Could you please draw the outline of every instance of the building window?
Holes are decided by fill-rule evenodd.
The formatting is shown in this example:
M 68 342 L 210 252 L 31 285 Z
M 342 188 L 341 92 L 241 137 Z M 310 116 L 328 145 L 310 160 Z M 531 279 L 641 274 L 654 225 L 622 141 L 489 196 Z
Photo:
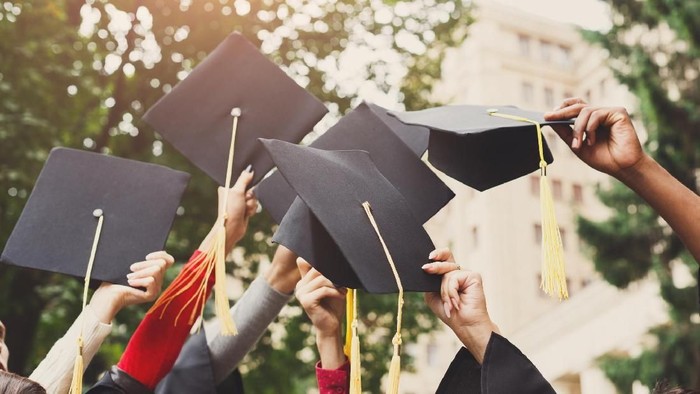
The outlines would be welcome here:
M 526 56 L 530 56 L 530 37 L 527 36 L 519 33 L 518 37 L 519 51 L 521 55 Z
M 472 248 L 476 249 L 478 246 L 479 240 L 478 227 L 474 226 L 471 230 L 472 244 Z
M 555 104 L 554 99 L 554 93 L 552 89 L 550 88 L 545 88 L 544 90 L 545 104 L 548 108 L 553 108 Z
M 540 180 L 538 176 L 531 176 L 530 179 L 530 190 L 532 195 L 536 197 L 539 197 L 540 193 Z
M 574 184 L 572 188 L 573 201 L 576 203 L 583 203 L 583 189 L 581 185 L 579 184 Z
M 571 63 L 571 50 L 569 47 L 563 46 L 559 46 L 558 55 L 558 59 L 557 59 L 559 64 L 562 68 L 566 68 L 570 67 Z
M 535 242 L 537 245 L 541 245 L 542 241 L 542 228 L 541 224 L 536 224 L 533 226 L 534 232 L 534 236 Z
M 550 43 L 545 41 L 541 41 L 540 43 L 540 47 L 541 57 L 543 61 L 548 62 L 552 60 L 552 51 L 553 47 Z
M 563 196 L 563 191 L 562 182 L 559 180 L 553 180 L 552 185 L 552 190 L 553 198 L 556 200 L 561 200 Z
M 523 101 L 528 102 L 528 103 L 533 101 L 534 99 L 534 91 L 533 86 L 531 83 L 527 82 L 523 82 L 522 85 L 522 97 Z

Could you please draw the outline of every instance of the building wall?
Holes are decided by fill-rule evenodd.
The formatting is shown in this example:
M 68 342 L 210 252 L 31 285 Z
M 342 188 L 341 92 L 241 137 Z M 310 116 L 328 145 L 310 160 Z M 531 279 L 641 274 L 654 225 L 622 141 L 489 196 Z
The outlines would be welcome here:
M 665 311 L 653 283 L 646 282 L 622 291 L 612 288 L 598 277 L 576 232 L 575 220 L 578 215 L 600 219 L 606 217 L 606 210 L 595 196 L 595 187 L 608 184 L 609 179 L 580 162 L 552 131 L 548 130 L 545 137 L 556 160 L 547 170 L 555 195 L 555 210 L 564 240 L 570 299 L 562 302 L 548 297 L 539 288 L 540 260 L 541 254 L 538 235 L 540 220 L 539 175 L 534 173 L 481 193 L 443 175 L 443 180 L 457 193 L 455 198 L 425 226 L 437 246 L 449 246 L 461 265 L 482 274 L 490 314 L 505 335 L 528 355 L 559 393 L 603 394 L 616 392 L 595 364 L 596 358 L 610 351 L 634 353 L 640 349 L 647 329 L 666 320 Z M 477 18 L 464 45 L 447 53 L 443 67 L 443 82 L 434 89 L 435 99 L 452 104 L 513 105 L 532 110 L 549 111 L 566 97 L 580 96 L 595 104 L 625 106 L 631 111 L 636 107 L 632 96 L 618 84 L 604 64 L 605 54 L 583 41 L 575 27 L 516 11 L 494 3 L 477 2 Z M 406 348 L 416 359 L 416 374 L 402 374 L 401 392 L 405 394 L 433 393 L 460 344 L 448 329 L 419 338 Z

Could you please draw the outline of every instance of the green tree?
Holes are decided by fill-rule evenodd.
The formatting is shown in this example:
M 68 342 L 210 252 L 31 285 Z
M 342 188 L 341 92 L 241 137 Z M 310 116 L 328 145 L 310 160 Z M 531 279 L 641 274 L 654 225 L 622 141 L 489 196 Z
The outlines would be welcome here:
M 145 111 L 189 72 L 231 31 L 241 32 L 302 85 L 327 104 L 334 119 L 360 101 L 359 95 L 371 91 L 392 99 L 402 99 L 407 107 L 416 108 L 428 103 L 430 86 L 439 76 L 442 49 L 459 43 L 465 36 L 469 19 L 469 3 L 450 0 L 416 0 L 393 2 L 363 0 L 267 1 L 105 0 L 34 0 L 0 2 L 0 153 L 0 245 L 4 245 L 50 149 L 55 146 L 77 147 L 167 165 L 194 174 L 182 203 L 185 212 L 177 218 L 166 247 L 180 262 L 187 259 L 214 219 L 215 184 L 139 121 Z M 12 351 L 10 369 L 27 375 L 79 313 L 79 282 L 60 277 L 4 266 L 0 266 L 0 316 L 8 327 L 8 344 Z M 245 363 L 246 386 L 260 393 L 301 391 L 313 383 L 313 348 L 309 323 L 296 303 L 287 308 Z M 389 342 L 396 301 L 394 297 L 364 296 L 364 338 L 373 338 L 364 348 L 367 387 L 377 387 L 391 355 Z M 269 259 L 274 248 L 269 241 L 274 228 L 266 213 L 256 216 L 238 250 L 234 274 L 248 284 L 255 277 L 260 262 Z M 87 381 L 116 361 L 144 312 L 144 308 L 135 308 L 119 315 L 115 328 L 86 375 Z M 418 295 L 407 299 L 404 337 L 412 338 L 433 328 L 436 323 Z M 294 365 L 295 374 L 280 375 Z
M 608 0 L 612 10 L 613 27 L 607 32 L 585 32 L 585 36 L 609 52 L 609 63 L 619 81 L 638 97 L 640 104 L 639 112 L 648 134 L 646 148 L 658 162 L 690 189 L 697 192 L 700 149 L 698 134 L 700 127 L 700 84 L 697 76 L 700 65 L 700 2 L 674 0 Z M 672 269 L 686 269 L 694 275 L 698 267 L 680 241 L 660 218 L 637 196 L 617 181 L 610 189 L 600 191 L 601 200 L 613 211 L 611 217 L 604 222 L 595 222 L 582 218 L 579 222 L 579 231 L 593 251 L 596 268 L 609 283 L 622 288 L 652 273 L 658 280 L 661 295 L 669 306 L 670 323 L 649 331 L 656 343 L 635 357 L 617 354 L 606 355 L 601 361 L 602 368 L 620 392 L 630 392 L 635 379 L 652 389 L 659 380 L 668 380 L 671 384 L 700 389 L 700 324 L 692 317 L 697 314 L 697 290 L 695 286 L 677 287 L 672 278 Z

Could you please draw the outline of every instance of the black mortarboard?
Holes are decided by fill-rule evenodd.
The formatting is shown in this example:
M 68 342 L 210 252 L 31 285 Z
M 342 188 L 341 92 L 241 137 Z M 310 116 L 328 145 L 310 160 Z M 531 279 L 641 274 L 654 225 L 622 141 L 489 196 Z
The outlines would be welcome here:
M 536 126 L 523 119 L 535 121 L 541 125 L 562 124 L 571 124 L 573 121 L 545 121 L 541 113 L 527 111 L 511 106 L 454 105 L 437 107 L 419 111 L 390 113 L 406 124 L 427 126 L 431 131 L 430 135 L 428 160 L 438 169 L 450 176 L 480 191 L 488 189 L 527 174 L 540 168 L 540 162 Z M 554 161 L 545 140 L 543 141 L 544 157 L 548 164 Z M 490 110 L 496 110 L 500 114 L 523 118 L 519 120 L 492 115 Z
M 188 174 L 157 165 L 73 149 L 55 148 L 51 152 L 2 254 L 2 261 L 9 264 L 64 274 L 82 278 L 86 276 L 86 270 L 93 246 L 98 220 L 93 214 L 95 210 L 101 210 L 104 219 L 94 261 L 94 267 L 90 277 L 95 280 L 126 284 L 131 264 L 142 260 L 151 252 L 163 249 L 183 193 L 189 179 Z
M 568 298 L 562 240 L 555 215 L 553 198 L 547 175 L 547 165 L 553 160 L 540 126 L 556 124 L 572 124 L 573 120 L 546 122 L 541 113 L 522 110 L 512 106 L 485 106 L 464 105 L 439 107 L 415 112 L 392 113 L 405 123 L 423 125 L 431 129 L 429 148 L 429 161 L 446 174 L 470 186 L 482 191 L 540 169 L 540 195 L 542 219 L 542 248 L 543 254 L 541 286 L 546 293 L 557 296 L 561 299 Z
M 427 127 L 407 124 L 400 121 L 395 117 L 390 115 L 388 110 L 378 105 L 367 102 L 367 106 L 411 149 L 417 156 L 421 157 L 428 148 L 430 131 Z
M 170 92 L 158 101 L 144 116 L 144 120 L 195 164 L 221 185 L 225 185 L 225 180 L 231 140 L 234 109 L 240 114 L 237 127 L 232 174 L 239 174 L 250 164 L 255 172 L 254 185 L 273 168 L 273 163 L 257 141 L 258 137 L 278 139 L 293 142 L 299 142 L 326 113 L 327 109 L 319 100 L 302 88 L 241 35 L 233 32 L 213 51 L 182 81 Z
M 427 129 L 411 126 L 401 126 L 401 122 L 387 115 L 381 107 L 362 103 L 312 143 L 311 147 L 327 150 L 363 150 L 368 152 L 378 169 L 405 198 L 417 219 L 423 223 L 433 216 L 454 197 L 454 193 L 444 184 L 430 168 L 418 158 L 426 149 L 418 147 L 427 142 Z M 297 195 L 278 171 L 260 183 L 255 190 L 257 196 L 276 222 L 280 223 Z M 413 145 L 413 148 L 403 143 L 402 139 Z
M 393 258 L 405 291 L 438 291 L 441 278 L 426 274 L 420 267 L 428 261 L 428 255 L 435 247 L 402 194 L 387 180 L 377 168 L 367 152 L 358 150 L 330 151 L 296 145 L 274 140 L 262 140 L 281 173 L 298 194 L 300 198 L 327 231 L 350 266 L 362 286 L 355 286 L 374 293 L 386 293 L 397 292 L 397 285 L 381 243 L 363 207 L 363 202 L 369 202 L 379 230 Z M 334 262 L 328 262 L 328 271 L 320 271 L 338 285 L 352 287 L 347 278 L 334 274 L 348 267 L 338 268 Z M 300 232 L 295 223 L 290 223 L 291 230 Z M 295 252 L 295 246 L 284 244 Z

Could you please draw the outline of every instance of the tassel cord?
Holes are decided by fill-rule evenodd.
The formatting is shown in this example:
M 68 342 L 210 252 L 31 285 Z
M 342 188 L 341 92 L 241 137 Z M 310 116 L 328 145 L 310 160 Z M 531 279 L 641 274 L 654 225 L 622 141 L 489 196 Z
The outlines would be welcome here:
M 104 216 L 102 210 L 96 209 L 93 214 L 98 220 L 85 276 L 82 303 L 81 316 L 86 307 L 89 287 L 97 249 L 104 221 Z M 82 385 L 84 364 L 83 355 L 83 348 L 84 318 L 81 317 L 81 327 L 77 342 L 77 350 L 70 390 L 70 394 L 82 394 Z

